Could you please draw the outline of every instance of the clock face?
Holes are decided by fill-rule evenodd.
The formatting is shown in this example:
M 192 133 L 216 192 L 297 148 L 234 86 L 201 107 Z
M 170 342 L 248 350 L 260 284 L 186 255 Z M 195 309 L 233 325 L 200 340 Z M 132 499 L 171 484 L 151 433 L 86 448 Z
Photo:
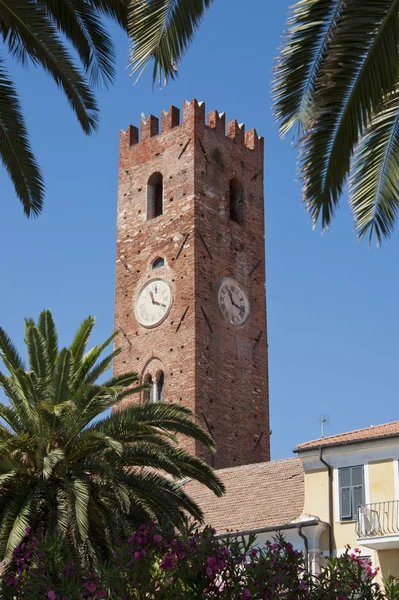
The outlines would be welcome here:
M 236 327 L 241 327 L 245 325 L 248 319 L 250 311 L 250 307 L 248 297 L 238 282 L 231 278 L 227 277 L 221 280 L 218 291 L 218 301 L 220 309 L 225 319 L 232 325 Z
M 135 314 L 137 319 L 141 325 L 148 328 L 155 327 L 162 323 L 167 316 L 171 308 L 172 302 L 172 293 L 169 283 L 164 279 L 158 278 L 154 278 L 145 283 L 137 295 L 135 303 Z

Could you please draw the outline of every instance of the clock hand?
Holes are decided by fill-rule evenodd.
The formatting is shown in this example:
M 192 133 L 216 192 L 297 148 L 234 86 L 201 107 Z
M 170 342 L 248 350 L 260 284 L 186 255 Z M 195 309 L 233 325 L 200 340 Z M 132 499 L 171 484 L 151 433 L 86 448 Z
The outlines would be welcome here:
M 150 291 L 149 293 L 153 304 L 157 304 L 156 303 L 154 299 L 153 293 Z
M 240 312 L 244 312 L 242 308 L 235 303 L 233 299 L 232 294 L 230 291 L 231 290 L 228 290 L 228 294 L 229 294 L 232 305 L 239 309 Z
M 166 305 L 162 303 L 158 302 L 154 300 L 153 302 L 154 304 L 159 306 L 166 307 Z

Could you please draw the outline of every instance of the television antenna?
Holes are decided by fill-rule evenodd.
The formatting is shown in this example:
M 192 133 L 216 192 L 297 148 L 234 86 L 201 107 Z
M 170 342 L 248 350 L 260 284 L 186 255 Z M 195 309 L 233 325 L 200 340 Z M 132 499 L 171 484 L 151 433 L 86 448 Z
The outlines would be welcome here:
M 320 416 L 319 421 L 321 425 L 321 437 L 324 438 L 325 436 L 325 425 L 328 425 L 330 420 L 330 415 L 324 414 Z

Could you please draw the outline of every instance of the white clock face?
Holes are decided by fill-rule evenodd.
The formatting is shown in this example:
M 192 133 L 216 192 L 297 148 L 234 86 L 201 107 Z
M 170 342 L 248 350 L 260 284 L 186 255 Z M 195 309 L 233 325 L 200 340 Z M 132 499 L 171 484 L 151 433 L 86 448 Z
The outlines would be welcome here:
M 225 319 L 232 325 L 236 327 L 241 327 L 245 325 L 249 317 L 250 307 L 248 297 L 238 282 L 231 278 L 225 277 L 220 283 L 218 291 L 218 303 L 221 311 Z
M 145 283 L 137 295 L 135 303 L 135 311 L 136 317 L 141 325 L 148 328 L 155 327 L 164 321 L 170 310 L 172 303 L 172 294 L 170 286 L 166 280 L 159 278 L 154 278 Z

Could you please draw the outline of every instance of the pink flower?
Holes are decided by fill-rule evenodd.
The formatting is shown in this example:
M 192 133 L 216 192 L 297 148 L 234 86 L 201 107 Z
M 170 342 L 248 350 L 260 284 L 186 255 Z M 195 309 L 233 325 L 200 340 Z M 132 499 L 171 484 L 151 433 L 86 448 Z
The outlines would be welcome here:
M 207 558 L 207 564 L 209 567 L 213 567 L 215 566 L 217 562 L 215 557 L 213 556 L 211 556 Z
M 163 539 L 161 535 L 159 534 L 157 534 L 153 536 L 153 541 L 156 543 L 160 543 L 162 540 Z
M 47 597 L 51 600 L 56 600 L 56 595 L 54 591 L 52 590 L 48 592 Z
M 98 598 L 101 599 L 105 598 L 106 597 L 106 593 L 105 590 L 99 590 L 97 594 Z
M 250 598 L 253 596 L 248 588 L 244 588 L 242 592 L 242 598 Z
M 89 592 L 92 593 L 96 591 L 96 587 L 97 587 L 95 582 L 85 582 L 85 584 L 84 585 Z

